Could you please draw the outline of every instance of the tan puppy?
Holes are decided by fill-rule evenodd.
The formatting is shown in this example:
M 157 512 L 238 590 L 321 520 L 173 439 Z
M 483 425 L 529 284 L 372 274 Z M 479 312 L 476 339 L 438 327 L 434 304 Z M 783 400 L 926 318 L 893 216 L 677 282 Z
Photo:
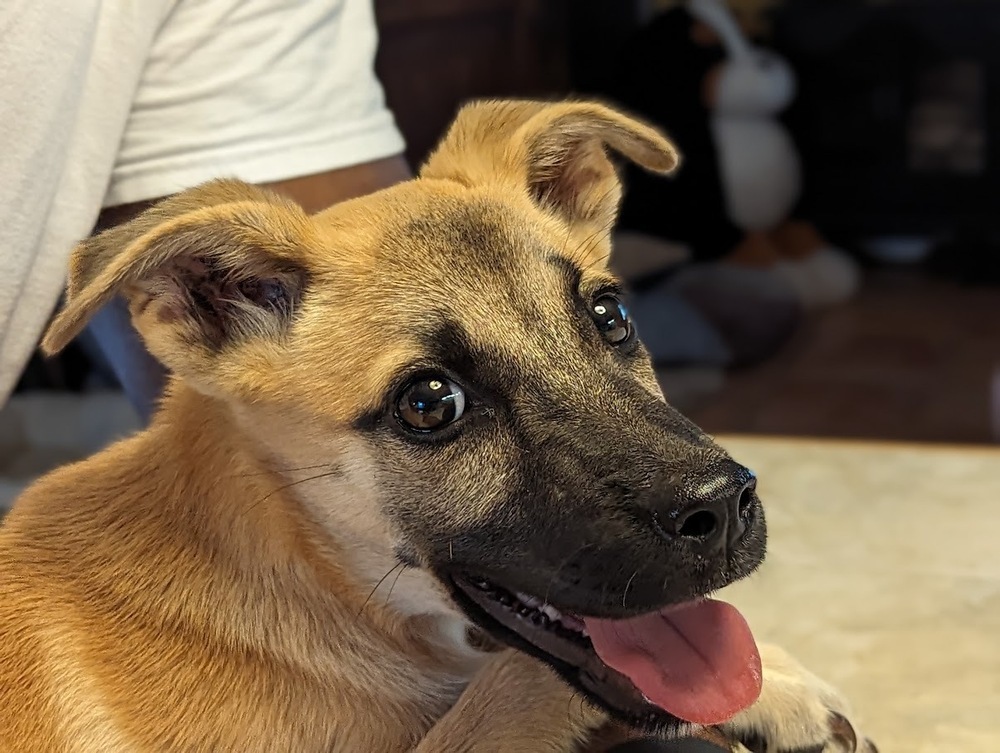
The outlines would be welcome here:
M 699 598 L 754 570 L 764 555 L 764 523 L 751 474 L 665 403 L 606 264 L 620 190 L 606 147 L 654 171 L 669 172 L 677 162 L 672 146 L 657 132 L 600 105 L 487 102 L 467 107 L 417 179 L 311 216 L 276 196 L 234 181 L 213 182 L 162 202 L 134 221 L 84 242 L 74 253 L 67 303 L 45 338 L 45 349 L 57 352 L 112 295 L 128 297 L 136 328 L 176 378 L 152 427 L 91 458 L 49 474 L 24 493 L 0 531 L 0 748 L 4 751 L 571 751 L 608 721 L 664 735 L 733 718 L 724 729 L 773 751 L 805 748 L 853 750 L 838 696 L 782 654 L 765 650 L 762 693 L 758 652 L 735 609 Z

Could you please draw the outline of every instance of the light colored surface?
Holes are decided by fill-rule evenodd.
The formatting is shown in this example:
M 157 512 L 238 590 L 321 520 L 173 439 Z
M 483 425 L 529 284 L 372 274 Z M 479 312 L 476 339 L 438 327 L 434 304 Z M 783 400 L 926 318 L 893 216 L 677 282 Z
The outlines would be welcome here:
M 757 471 L 769 521 L 770 555 L 758 575 L 721 593 L 742 608 L 759 638 L 784 645 L 814 671 L 845 690 L 865 728 L 884 753 L 993 753 L 1000 750 L 1000 497 L 1000 450 L 961 447 L 725 437 L 720 441 L 740 460 Z M 138 424 L 125 399 L 113 392 L 86 396 L 20 395 L 0 413 L 0 503 L 50 465 L 83 457 L 109 441 L 132 432 Z
M 759 639 L 780 643 L 816 672 L 846 692 L 865 728 L 884 753 L 971 753 L 1000 751 L 1000 502 L 1000 449 L 722 437 L 722 444 L 758 473 L 760 490 L 768 515 L 770 539 L 768 560 L 758 574 L 720 594 L 741 607 Z

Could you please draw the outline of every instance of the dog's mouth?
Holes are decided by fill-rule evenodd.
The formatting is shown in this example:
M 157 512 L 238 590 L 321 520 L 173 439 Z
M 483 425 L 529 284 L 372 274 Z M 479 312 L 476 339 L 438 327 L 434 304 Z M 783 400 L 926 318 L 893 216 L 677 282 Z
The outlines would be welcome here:
M 724 722 L 757 700 L 761 686 L 761 661 L 748 625 L 736 609 L 726 603 L 705 598 L 676 605 L 639 616 L 620 620 L 585 617 L 564 611 L 538 597 L 512 591 L 484 578 L 452 575 L 453 593 L 470 618 L 493 636 L 547 662 L 575 687 L 616 717 L 633 726 L 650 729 L 676 728 L 681 722 L 708 725 Z

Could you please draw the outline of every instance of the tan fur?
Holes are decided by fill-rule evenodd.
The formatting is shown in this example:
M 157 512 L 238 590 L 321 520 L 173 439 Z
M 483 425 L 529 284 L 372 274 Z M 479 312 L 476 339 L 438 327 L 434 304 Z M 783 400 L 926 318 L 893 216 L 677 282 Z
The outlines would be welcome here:
M 27 753 L 83 751 L 570 751 L 605 719 L 538 661 L 512 650 L 487 650 L 435 580 L 420 568 L 393 572 L 399 535 L 382 512 L 386 491 L 376 477 L 372 450 L 353 423 L 380 404 L 400 366 L 425 358 L 420 339 L 428 312 L 445 311 L 459 319 L 476 342 L 545 372 L 554 390 L 578 384 L 585 356 L 567 349 L 565 366 L 552 367 L 547 334 L 497 315 L 512 306 L 538 306 L 540 322 L 557 315 L 563 276 L 536 250 L 550 249 L 584 267 L 584 286 L 610 279 L 605 263 L 620 191 L 605 146 L 653 170 L 668 171 L 677 163 L 673 147 L 656 132 L 598 104 L 480 103 L 465 109 L 418 179 L 312 216 L 274 195 L 234 181 L 216 181 L 164 201 L 132 222 L 81 243 L 73 256 L 67 302 L 43 341 L 49 353 L 63 347 L 105 302 L 122 293 L 148 346 L 176 375 L 150 429 L 41 479 L 22 496 L 0 530 L 0 750 Z M 441 255 L 441 233 L 462 233 L 460 218 L 468 207 L 507 241 L 513 255 L 496 270 Z M 461 498 L 425 511 L 453 523 L 483 518 L 506 479 L 480 474 L 463 480 Z M 213 286 L 219 321 L 201 316 L 189 281 Z M 660 394 L 648 365 L 640 377 L 651 394 Z M 480 460 L 488 466 L 494 448 L 482 447 Z

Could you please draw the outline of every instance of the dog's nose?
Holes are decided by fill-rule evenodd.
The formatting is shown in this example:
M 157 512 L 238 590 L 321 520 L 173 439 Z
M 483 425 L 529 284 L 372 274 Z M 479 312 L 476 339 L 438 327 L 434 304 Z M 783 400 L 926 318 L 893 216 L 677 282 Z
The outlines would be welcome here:
M 687 503 L 681 511 L 670 518 L 669 526 L 661 520 L 660 525 L 666 535 L 673 540 L 682 540 L 704 552 L 714 552 L 734 546 L 744 537 L 751 519 L 755 497 L 756 477 L 747 469 L 739 467 L 724 474 L 703 481 L 686 493 Z

